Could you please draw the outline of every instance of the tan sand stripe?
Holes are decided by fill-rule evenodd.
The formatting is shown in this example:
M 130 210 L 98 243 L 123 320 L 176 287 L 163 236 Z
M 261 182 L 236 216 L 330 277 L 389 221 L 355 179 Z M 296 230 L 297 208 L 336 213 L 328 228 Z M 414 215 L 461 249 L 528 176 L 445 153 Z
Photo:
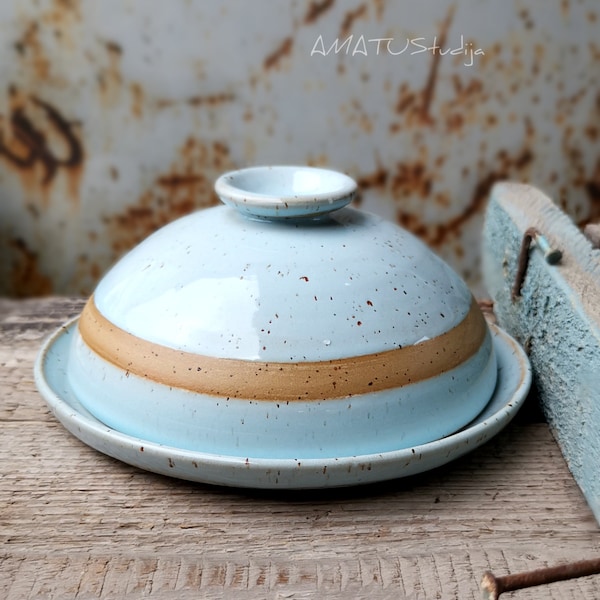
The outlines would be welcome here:
M 200 355 L 170 348 L 138 338 L 114 325 L 99 312 L 92 297 L 85 306 L 79 321 L 79 329 L 83 339 L 90 348 L 104 359 L 127 372 L 170 386 L 215 396 L 264 400 L 292 401 L 337 398 L 379 391 L 417 382 L 447 371 L 459 365 L 475 354 L 483 342 L 488 327 L 474 298 L 464 320 L 451 330 L 435 338 L 410 346 L 383 352 L 355 357 L 315 362 L 286 363 L 249 361 Z

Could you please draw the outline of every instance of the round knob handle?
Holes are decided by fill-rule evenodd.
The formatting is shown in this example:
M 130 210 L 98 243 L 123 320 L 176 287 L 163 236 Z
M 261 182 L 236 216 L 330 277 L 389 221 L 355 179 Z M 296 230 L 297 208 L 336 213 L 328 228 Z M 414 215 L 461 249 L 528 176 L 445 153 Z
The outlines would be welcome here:
M 219 177 L 215 184 L 215 190 L 221 201 L 234 207 L 242 213 L 250 217 L 269 220 L 282 219 L 315 218 L 339 209 L 351 202 L 356 192 L 357 184 L 352 178 L 339 172 L 321 168 L 298 166 L 259 166 L 228 172 Z

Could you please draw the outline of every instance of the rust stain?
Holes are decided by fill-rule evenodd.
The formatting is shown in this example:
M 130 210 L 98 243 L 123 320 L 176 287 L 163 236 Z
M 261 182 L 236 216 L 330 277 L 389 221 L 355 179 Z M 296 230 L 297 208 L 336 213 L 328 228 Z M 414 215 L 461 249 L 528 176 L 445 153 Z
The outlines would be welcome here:
M 185 141 L 176 159 L 169 170 L 156 176 L 153 183 L 139 198 L 136 204 L 125 207 L 121 212 L 104 218 L 106 235 L 110 242 L 115 259 L 159 228 L 181 216 L 187 215 L 197 209 L 219 203 L 213 189 L 214 179 L 224 171 L 236 168 L 230 158 L 229 149 L 224 143 L 217 141 L 210 143 L 191 137 Z
M 518 16 L 521 20 L 526 30 L 530 30 L 534 28 L 534 22 L 529 11 L 525 7 L 518 12 Z
M 411 90 L 406 82 L 403 82 L 400 87 L 398 100 L 396 106 L 396 111 L 399 115 L 403 113 L 412 106 L 414 106 L 417 102 L 417 94 Z
M 468 124 L 468 115 L 475 115 L 478 109 L 488 99 L 483 82 L 477 78 L 472 78 L 465 82 L 456 73 L 452 78 L 451 83 L 454 96 L 451 100 L 443 103 L 436 112 L 436 118 L 430 113 L 430 108 L 433 97 L 433 88 L 429 83 L 436 81 L 432 74 L 437 73 L 436 68 L 430 71 L 427 84 L 424 90 L 419 91 L 411 89 L 407 83 L 403 82 L 399 88 L 395 107 L 395 111 L 401 118 L 401 122 L 392 122 L 388 128 L 392 135 L 410 127 L 421 128 L 424 123 L 434 127 L 440 119 L 446 132 L 451 133 L 458 133 Z M 492 115 L 492 121 L 486 121 L 487 125 L 494 124 L 498 117 Z
M 569 125 L 563 126 L 562 146 L 565 168 L 565 183 L 558 188 L 557 194 L 559 203 L 562 209 L 566 211 L 581 228 L 600 217 L 600 159 L 596 158 L 590 173 L 588 164 L 591 148 L 585 149 L 591 142 L 581 143 L 585 138 L 595 142 L 598 131 L 595 124 L 600 116 L 600 94 L 596 94 L 589 123 L 579 128 Z M 558 110 L 565 110 L 568 114 L 573 112 L 582 99 L 580 91 L 568 97 L 561 99 L 557 104 Z M 572 206 L 569 200 L 575 190 L 582 190 L 588 202 Z
M 79 178 L 81 174 L 84 161 L 84 149 L 79 135 L 76 130 L 78 123 L 66 118 L 56 107 L 36 96 L 27 96 L 12 87 L 10 96 L 11 112 L 8 120 L 9 126 L 0 127 L 0 157 L 26 177 L 29 183 L 38 183 L 46 189 L 54 179 L 61 168 L 71 175 L 69 184 L 70 195 L 76 196 L 78 192 Z
M 358 176 L 356 179 L 358 188 L 360 190 L 365 190 L 375 188 L 381 188 L 386 186 L 389 174 L 387 170 L 383 167 L 380 167 L 370 174 Z
M 373 129 L 373 123 L 367 112 L 364 109 L 360 101 L 353 99 L 348 106 L 342 106 L 341 109 L 343 113 L 347 114 L 346 122 L 349 126 L 356 125 L 366 134 L 372 133 Z
M 121 70 L 121 62 L 123 51 L 122 47 L 117 43 L 113 41 L 105 41 L 104 44 L 107 54 L 107 64 L 98 72 L 97 79 L 101 98 L 105 107 L 110 108 L 116 105 L 119 99 L 123 81 Z
M 510 178 L 515 172 L 521 172 L 528 167 L 534 158 L 533 153 L 526 147 L 514 156 L 510 156 L 504 151 L 499 152 L 496 163 L 499 165 L 480 178 L 473 188 L 470 201 L 463 209 L 460 214 L 442 223 L 434 224 L 427 223 L 418 215 L 398 209 L 397 214 L 397 220 L 404 227 L 434 247 L 438 247 L 445 243 L 450 236 L 459 234 L 462 227 L 474 217 L 482 212 L 487 202 L 492 187 L 496 182 Z M 418 195 L 425 198 L 431 194 L 432 176 L 428 174 L 423 164 L 415 163 L 402 163 L 397 166 L 397 171 L 392 180 L 392 190 L 396 198 L 401 201 L 403 197 L 411 195 Z M 439 204 L 444 205 L 449 203 L 449 199 L 442 194 L 434 197 Z
M 321 2 L 313 1 L 310 4 L 304 18 L 304 23 L 306 25 L 314 23 L 335 4 L 335 0 L 322 0 Z
M 374 4 L 375 8 L 376 16 L 378 20 L 381 20 L 385 11 L 385 8 L 386 0 L 375 0 Z
M 45 28 L 52 28 L 55 38 L 60 42 L 74 48 L 77 42 L 77 38 L 72 34 L 77 31 L 76 27 L 82 23 L 82 17 L 81 4 L 80 0 L 53 0 L 51 6 L 45 11 L 41 13 L 39 20 Z
M 233 102 L 236 98 L 235 94 L 231 92 L 227 92 L 223 91 L 212 94 L 196 95 L 190 97 L 183 100 L 167 99 L 160 99 L 155 104 L 158 109 L 170 108 L 180 104 L 186 104 L 193 107 L 215 107 L 227 103 Z
M 286 36 L 280 43 L 273 52 L 266 56 L 263 62 L 263 68 L 265 72 L 279 67 L 283 58 L 290 55 L 293 49 L 294 43 L 293 36 Z M 312 1 L 309 6 L 304 18 L 302 24 L 307 25 L 314 23 L 328 10 L 333 6 L 335 0 L 323 0 L 320 2 L 316 1 Z M 257 76 L 250 77 L 250 86 L 254 87 L 258 80 Z
M 235 95 L 229 92 L 223 92 L 215 94 L 193 96 L 188 99 L 187 103 L 192 106 L 216 106 L 234 101 Z
M 65 13 L 67 14 L 76 16 L 79 19 L 81 19 L 81 0 L 53 0 L 53 12 L 50 14 L 57 15 L 57 19 L 64 18 Z
M 465 124 L 465 118 L 462 112 L 453 112 L 446 117 L 445 122 L 445 126 L 448 131 L 458 131 L 462 129 Z
M 21 37 L 14 43 L 14 47 L 17 53 L 23 60 L 26 66 L 30 68 L 35 75 L 36 79 L 44 81 L 50 79 L 51 69 L 51 64 L 46 54 L 39 37 L 39 32 L 40 28 L 38 22 L 31 22 Z
M 450 133 L 460 132 L 469 121 L 468 116 L 476 115 L 479 107 L 485 105 L 488 99 L 485 89 L 484 83 L 478 78 L 471 78 L 468 82 L 464 82 L 461 78 L 456 75 L 452 79 L 453 88 L 455 95 L 453 99 L 442 106 L 439 111 L 443 116 L 445 129 Z M 491 126 L 497 122 L 497 117 L 493 114 L 490 121 L 486 116 L 483 121 L 484 125 Z
M 306 159 L 306 165 L 309 166 L 328 167 L 329 163 L 328 157 L 326 153 L 321 153 L 317 155 L 308 155 Z
M 193 185 L 197 183 L 204 182 L 204 178 L 202 175 L 194 174 L 173 174 L 171 175 L 161 176 L 156 179 L 157 184 L 166 188 L 177 188 L 186 185 Z
M 434 97 L 436 84 L 438 77 L 438 73 L 441 56 L 440 52 L 435 52 L 432 57 L 431 65 L 426 82 L 422 92 L 420 108 L 420 115 L 423 123 L 431 123 L 430 109 Z M 447 35 L 453 19 L 455 10 L 455 5 L 451 5 L 444 21 L 443 21 L 439 35 L 439 45 L 441 48 L 445 47 Z
M 593 202 L 600 202 L 600 180 L 594 180 L 592 181 L 588 181 L 585 185 L 585 190 L 588 195 L 589 199 Z
M 39 258 L 37 253 L 31 250 L 21 237 L 10 240 L 9 245 L 14 251 L 12 269 L 9 276 L 10 294 L 15 297 L 24 297 L 48 295 L 52 293 L 53 287 L 51 279 L 40 271 L 38 260 Z
M 122 55 L 123 51 L 122 46 L 116 42 L 115 41 L 107 40 L 105 43 L 106 48 L 111 55 L 115 56 L 115 55 L 119 56 Z
M 596 162 L 594 171 L 591 176 L 585 184 L 585 188 L 589 198 L 591 202 L 597 203 L 600 202 L 600 158 Z
M 102 275 L 103 270 L 101 266 L 98 262 L 90 260 L 90 255 L 84 252 L 77 255 L 76 263 L 76 267 L 72 277 L 72 281 L 77 283 L 78 289 L 72 291 L 81 295 L 85 296 L 89 295 Z M 90 235 L 94 232 L 89 232 L 88 237 L 92 242 L 97 239 L 97 235 Z M 105 268 L 109 265 L 105 265 Z
M 293 41 L 292 37 L 286 37 L 280 44 L 277 49 L 265 58 L 263 65 L 265 70 L 269 70 L 278 66 L 282 58 L 286 56 L 290 55 L 293 47 Z
M 347 12 L 342 23 L 340 30 L 339 38 L 346 38 L 350 34 L 355 21 L 365 16 L 367 13 L 368 8 L 366 4 L 362 4 L 353 11 Z
M 131 98 L 131 109 L 133 116 L 139 119 L 143 118 L 144 96 L 144 92 L 142 87 L 140 83 L 134 82 L 130 84 Z
M 583 187 L 587 195 L 589 202 L 589 207 L 587 217 L 578 220 L 578 226 L 582 228 L 589 224 L 594 223 L 600 218 L 600 158 L 596 162 L 594 170 L 584 183 Z
M 408 195 L 417 195 L 424 198 L 429 197 L 432 187 L 433 181 L 433 177 L 427 170 L 424 162 L 418 161 L 413 162 L 402 162 L 397 165 L 396 172 L 392 179 L 392 190 L 396 198 L 401 198 Z

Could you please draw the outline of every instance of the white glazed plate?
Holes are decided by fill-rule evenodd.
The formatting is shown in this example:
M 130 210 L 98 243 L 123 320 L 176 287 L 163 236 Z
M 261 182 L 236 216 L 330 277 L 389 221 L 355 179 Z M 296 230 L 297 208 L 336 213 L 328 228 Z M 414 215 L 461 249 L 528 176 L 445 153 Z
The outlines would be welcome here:
M 492 398 L 479 416 L 459 432 L 430 443 L 378 454 L 311 459 L 275 459 L 228 456 L 178 449 L 128 436 L 106 426 L 91 415 L 79 402 L 69 387 L 66 375 L 70 337 L 77 323 L 75 318 L 58 330 L 47 340 L 36 361 L 35 376 L 38 388 L 58 420 L 75 436 L 96 450 L 134 466 L 160 474 L 197 482 L 236 487 L 275 489 L 304 489 L 349 486 L 378 482 L 417 474 L 443 465 L 479 447 L 503 429 L 513 418 L 526 398 L 531 382 L 531 372 L 528 359 L 519 345 L 500 328 L 490 325 L 498 362 L 498 381 Z

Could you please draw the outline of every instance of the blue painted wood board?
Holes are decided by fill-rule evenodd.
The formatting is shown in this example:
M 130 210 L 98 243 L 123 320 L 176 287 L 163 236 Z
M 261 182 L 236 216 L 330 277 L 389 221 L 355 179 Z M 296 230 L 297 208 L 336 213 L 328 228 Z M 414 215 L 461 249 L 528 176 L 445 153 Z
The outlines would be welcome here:
M 600 250 L 595 249 L 574 223 L 542 192 L 528 185 L 506 182 L 497 184 L 492 190 L 484 225 L 482 264 L 485 284 L 494 302 L 494 310 L 500 325 L 520 342 L 528 352 L 534 373 L 534 384 L 537 388 L 543 410 L 568 465 L 600 524 Z M 520 296 L 513 300 L 511 296 L 522 240 L 526 230 L 533 226 L 542 231 L 552 246 L 559 248 L 564 253 L 561 262 L 554 266 L 547 263 L 534 242 L 529 251 L 529 261 Z

